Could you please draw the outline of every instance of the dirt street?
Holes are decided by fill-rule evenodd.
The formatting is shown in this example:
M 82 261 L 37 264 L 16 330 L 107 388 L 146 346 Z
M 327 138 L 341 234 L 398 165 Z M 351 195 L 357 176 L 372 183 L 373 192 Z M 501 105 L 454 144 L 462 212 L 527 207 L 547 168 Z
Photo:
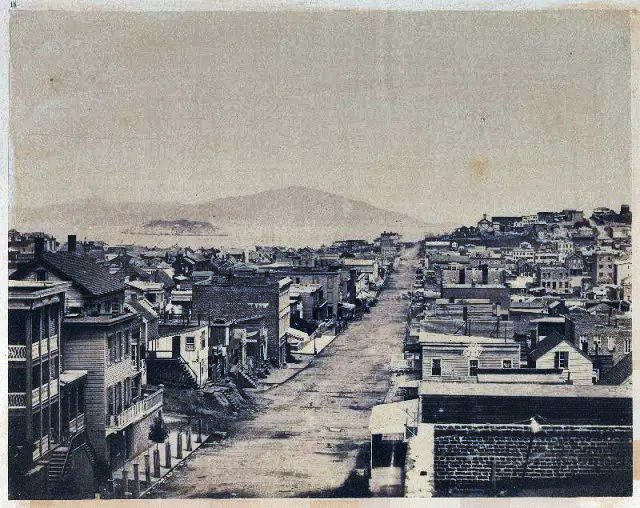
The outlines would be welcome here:
M 254 419 L 238 423 L 238 428 L 232 437 L 220 443 L 203 447 L 167 480 L 153 491 L 151 497 L 353 497 L 369 495 L 367 479 L 355 472 L 369 463 L 368 421 L 371 407 L 382 401 L 389 387 L 389 361 L 392 353 L 400 352 L 408 302 L 400 296 L 412 286 L 415 251 L 408 251 L 403 255 L 408 258 L 391 277 L 376 306 L 360 322 L 354 322 L 304 370 L 294 378 L 262 395 L 268 402 Z

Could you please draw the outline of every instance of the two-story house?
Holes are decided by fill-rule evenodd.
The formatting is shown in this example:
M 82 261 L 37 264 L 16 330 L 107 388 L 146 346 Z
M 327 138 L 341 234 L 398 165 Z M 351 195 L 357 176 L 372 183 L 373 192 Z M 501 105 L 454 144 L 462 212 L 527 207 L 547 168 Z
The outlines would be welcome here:
M 258 274 L 237 276 L 233 275 L 212 277 L 209 281 L 205 281 L 193 285 L 193 299 L 194 315 L 213 322 L 217 319 L 230 320 L 249 318 L 264 317 L 268 338 L 268 357 L 278 367 L 286 362 L 286 343 L 287 333 L 290 326 L 290 294 L 291 278 L 260 273 Z
M 147 350 L 148 374 L 149 382 L 155 385 L 163 384 L 169 386 L 189 388 L 202 388 L 209 379 L 209 327 L 205 324 L 200 325 L 159 325 L 159 338 L 149 342 Z

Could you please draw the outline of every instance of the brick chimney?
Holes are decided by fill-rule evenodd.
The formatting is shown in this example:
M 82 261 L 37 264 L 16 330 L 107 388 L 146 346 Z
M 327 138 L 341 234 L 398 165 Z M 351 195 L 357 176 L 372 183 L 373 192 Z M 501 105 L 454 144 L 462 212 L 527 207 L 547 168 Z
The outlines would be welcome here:
M 68 235 L 68 243 L 67 241 L 68 247 L 68 252 L 76 252 L 77 243 L 76 239 L 76 235 Z
M 40 236 L 34 238 L 34 252 L 36 257 L 41 257 L 44 251 L 45 242 L 45 238 Z

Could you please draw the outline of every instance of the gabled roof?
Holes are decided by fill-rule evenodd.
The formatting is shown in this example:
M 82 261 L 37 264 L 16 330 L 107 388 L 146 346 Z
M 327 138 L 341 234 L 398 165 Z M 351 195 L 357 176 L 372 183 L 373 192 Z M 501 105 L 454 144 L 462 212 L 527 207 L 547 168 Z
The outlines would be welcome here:
M 129 264 L 112 274 L 120 279 L 124 279 L 124 277 L 134 274 L 141 278 L 141 280 L 149 280 L 152 278 L 150 274 L 140 267 L 133 264 Z
M 112 275 L 107 269 L 96 263 L 94 259 L 88 256 L 65 252 L 44 252 L 41 256 L 12 274 L 11 279 L 20 279 L 38 265 L 43 265 L 74 283 L 91 296 L 99 296 L 124 290 L 124 283 Z
M 600 378 L 599 384 L 612 385 L 621 385 L 632 376 L 633 369 L 632 362 L 632 356 L 630 352 L 622 358 L 622 359 Z
M 163 283 L 165 289 L 171 289 L 176 285 L 172 277 L 163 270 L 159 269 L 154 271 L 152 276 L 152 280 Z
M 130 307 L 135 311 L 139 313 L 145 317 L 148 321 L 152 321 L 158 319 L 158 315 L 153 308 L 149 302 L 145 298 L 140 300 L 134 300 L 130 301 L 125 304 Z
M 547 353 L 560 344 L 564 342 L 589 361 L 592 362 L 591 358 L 566 339 L 560 334 L 553 334 L 540 341 L 535 349 L 529 353 L 530 358 L 535 361 Z

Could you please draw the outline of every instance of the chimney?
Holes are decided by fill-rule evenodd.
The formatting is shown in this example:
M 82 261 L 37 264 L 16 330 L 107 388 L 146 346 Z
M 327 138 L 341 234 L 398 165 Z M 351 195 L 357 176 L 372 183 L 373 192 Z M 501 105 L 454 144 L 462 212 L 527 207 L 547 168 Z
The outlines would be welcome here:
M 36 257 L 41 257 L 44 251 L 45 239 L 44 237 L 35 237 L 34 240 L 34 252 Z
M 76 239 L 76 235 L 68 235 L 68 243 L 67 241 L 68 247 L 68 252 L 75 252 L 77 244 Z

